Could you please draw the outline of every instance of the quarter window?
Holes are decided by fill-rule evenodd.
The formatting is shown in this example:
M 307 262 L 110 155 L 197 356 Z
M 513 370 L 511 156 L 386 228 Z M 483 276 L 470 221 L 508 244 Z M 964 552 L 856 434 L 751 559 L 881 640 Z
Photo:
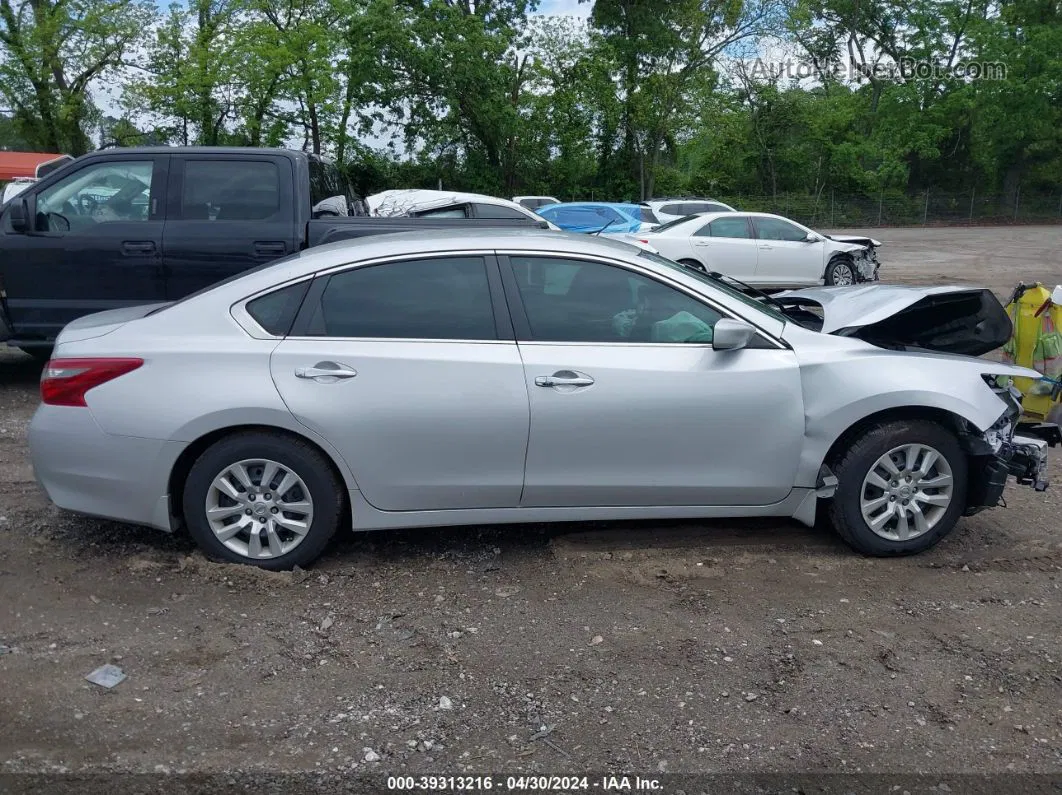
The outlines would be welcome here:
M 536 257 L 512 257 L 511 261 L 530 327 L 532 340 L 563 342 L 650 343 L 711 343 L 713 327 L 722 315 L 688 295 L 655 280 L 620 267 L 593 262 Z
M 105 222 L 149 221 L 153 167 L 153 161 L 118 160 L 88 166 L 73 173 L 41 192 L 36 201 L 36 230 L 42 232 L 82 231 Z
M 485 260 L 480 257 L 454 257 L 411 260 L 357 268 L 330 276 L 310 323 L 309 335 L 314 336 L 373 338 L 477 340 L 497 339 Z
M 773 218 L 754 217 L 753 222 L 759 239 L 783 241 L 801 241 L 805 239 L 807 233 L 798 227 L 784 220 Z
M 190 220 L 245 221 L 268 220 L 278 214 L 280 207 L 280 181 L 277 166 L 273 162 L 259 161 L 190 160 L 185 163 L 181 205 L 181 218 Z

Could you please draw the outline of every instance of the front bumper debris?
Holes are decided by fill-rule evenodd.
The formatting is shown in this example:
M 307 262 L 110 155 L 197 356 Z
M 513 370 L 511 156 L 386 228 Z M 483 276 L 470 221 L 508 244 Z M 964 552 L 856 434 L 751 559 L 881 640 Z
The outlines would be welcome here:
M 1028 485 L 1041 492 L 1048 488 L 1049 480 L 1047 476 L 1048 456 L 1048 442 L 1043 439 L 1020 435 L 1015 435 L 1009 444 L 1005 445 L 1001 453 L 1007 452 L 1007 464 L 1009 473 L 1015 477 L 1020 485 Z
M 1003 444 L 996 454 L 988 455 L 979 455 L 971 459 L 971 465 L 966 508 L 964 515 L 971 516 L 983 510 L 1003 504 L 1002 497 L 1008 478 L 1013 476 L 1020 485 L 1032 486 L 1037 492 L 1045 491 L 1049 485 L 1047 473 L 1049 443 L 1043 439 L 1016 434 L 1010 441 Z

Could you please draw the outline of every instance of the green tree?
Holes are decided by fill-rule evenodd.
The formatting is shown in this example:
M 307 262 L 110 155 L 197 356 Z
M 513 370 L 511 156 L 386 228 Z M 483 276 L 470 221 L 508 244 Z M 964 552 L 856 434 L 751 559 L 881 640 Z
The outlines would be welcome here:
M 92 87 L 102 80 L 115 75 L 126 54 L 148 26 L 154 14 L 153 4 L 142 0 L 0 0 L 0 102 L 14 110 L 17 129 L 27 142 L 36 148 L 78 155 L 88 150 L 90 141 L 87 130 L 98 114 L 91 97 Z

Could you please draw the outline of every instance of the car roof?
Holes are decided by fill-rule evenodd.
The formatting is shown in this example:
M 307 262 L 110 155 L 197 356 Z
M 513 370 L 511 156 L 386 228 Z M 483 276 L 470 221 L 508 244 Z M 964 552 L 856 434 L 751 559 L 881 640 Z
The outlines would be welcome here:
M 401 199 L 414 202 L 435 205 L 442 207 L 450 203 L 478 202 L 503 206 L 513 206 L 517 203 L 510 200 L 483 194 L 455 191 L 442 191 L 431 189 L 393 189 L 370 195 L 366 200 L 370 207 L 378 206 L 382 201 Z

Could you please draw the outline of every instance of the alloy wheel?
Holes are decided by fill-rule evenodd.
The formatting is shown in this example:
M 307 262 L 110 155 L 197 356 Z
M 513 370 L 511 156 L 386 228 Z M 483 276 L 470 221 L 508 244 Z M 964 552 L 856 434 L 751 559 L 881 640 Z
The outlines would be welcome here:
M 863 518 L 872 532 L 890 541 L 908 541 L 930 532 L 946 513 L 952 501 L 954 482 L 952 470 L 946 458 L 933 448 L 925 444 L 911 443 L 894 448 L 877 459 L 864 479 L 860 493 L 860 507 Z
M 212 532 L 227 548 L 244 557 L 261 560 L 279 557 L 295 549 L 305 538 L 313 521 L 314 512 L 313 499 L 303 479 L 291 468 L 270 459 L 246 459 L 228 466 L 214 478 L 208 490 L 205 505 L 206 516 Z

